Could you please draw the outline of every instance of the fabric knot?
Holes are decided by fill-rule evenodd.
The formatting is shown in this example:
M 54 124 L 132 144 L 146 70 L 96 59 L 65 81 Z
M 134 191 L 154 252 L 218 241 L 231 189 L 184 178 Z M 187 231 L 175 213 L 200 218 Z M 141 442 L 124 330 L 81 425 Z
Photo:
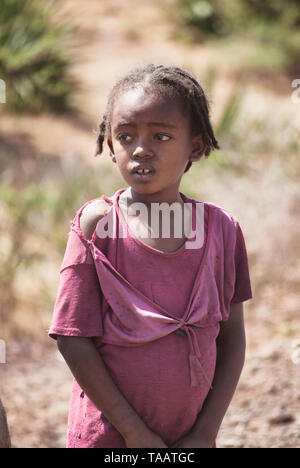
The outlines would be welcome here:
M 183 328 L 187 326 L 187 324 L 185 320 L 184 319 L 180 319 L 179 322 L 180 329 L 181 328 Z

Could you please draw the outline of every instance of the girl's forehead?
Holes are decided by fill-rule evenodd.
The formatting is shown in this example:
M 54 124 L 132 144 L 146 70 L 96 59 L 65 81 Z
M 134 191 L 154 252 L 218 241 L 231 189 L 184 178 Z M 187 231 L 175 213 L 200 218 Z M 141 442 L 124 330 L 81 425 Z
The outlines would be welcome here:
M 160 119 L 177 120 L 186 119 L 185 113 L 179 100 L 166 94 L 153 92 L 155 91 L 146 90 L 142 87 L 137 87 L 139 88 L 130 89 L 123 92 L 117 97 L 114 103 L 112 115 L 112 124 L 116 123 L 122 120 L 151 119 L 156 119 L 159 117 Z

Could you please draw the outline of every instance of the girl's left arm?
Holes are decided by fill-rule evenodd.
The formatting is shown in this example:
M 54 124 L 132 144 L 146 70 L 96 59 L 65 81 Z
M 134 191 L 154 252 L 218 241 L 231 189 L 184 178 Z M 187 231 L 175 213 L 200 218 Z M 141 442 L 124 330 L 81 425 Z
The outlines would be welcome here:
M 246 344 L 243 311 L 243 303 L 236 303 L 231 305 L 229 319 L 225 322 L 221 322 L 221 326 L 219 335 L 217 339 L 217 346 L 218 350 L 216 368 L 212 387 L 206 399 L 202 409 L 195 424 L 189 434 L 184 437 L 177 442 L 173 447 L 200 448 L 208 448 L 213 446 L 223 419 L 235 392 L 242 370 L 245 359 L 245 352 Z

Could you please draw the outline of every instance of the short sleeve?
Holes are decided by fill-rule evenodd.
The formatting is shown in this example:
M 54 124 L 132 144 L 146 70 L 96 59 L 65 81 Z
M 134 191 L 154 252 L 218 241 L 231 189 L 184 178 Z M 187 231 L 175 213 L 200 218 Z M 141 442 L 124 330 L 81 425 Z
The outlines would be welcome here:
M 57 335 L 89 337 L 98 337 L 103 335 L 101 310 L 102 298 L 102 294 L 96 270 L 91 252 L 88 243 L 78 233 L 71 229 L 69 235 L 65 253 L 60 271 L 60 280 L 51 325 L 48 333 L 50 337 L 56 339 Z
M 240 226 L 238 222 L 236 222 L 236 240 L 234 256 L 235 266 L 235 279 L 234 294 L 231 300 L 231 303 L 237 303 L 242 302 L 248 300 L 252 298 L 252 292 L 251 285 L 248 262 L 247 252 L 244 237 Z

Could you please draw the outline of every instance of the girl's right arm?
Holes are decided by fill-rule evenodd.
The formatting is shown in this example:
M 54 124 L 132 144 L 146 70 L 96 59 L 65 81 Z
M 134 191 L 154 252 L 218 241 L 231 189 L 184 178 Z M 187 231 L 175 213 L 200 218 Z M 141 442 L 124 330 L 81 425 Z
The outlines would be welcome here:
M 127 447 L 134 448 L 168 448 L 159 436 L 150 430 L 127 401 L 114 382 L 91 338 L 68 336 L 62 336 L 57 336 L 58 347 L 66 362 L 79 385 L 87 396 L 104 415 L 123 437 Z

